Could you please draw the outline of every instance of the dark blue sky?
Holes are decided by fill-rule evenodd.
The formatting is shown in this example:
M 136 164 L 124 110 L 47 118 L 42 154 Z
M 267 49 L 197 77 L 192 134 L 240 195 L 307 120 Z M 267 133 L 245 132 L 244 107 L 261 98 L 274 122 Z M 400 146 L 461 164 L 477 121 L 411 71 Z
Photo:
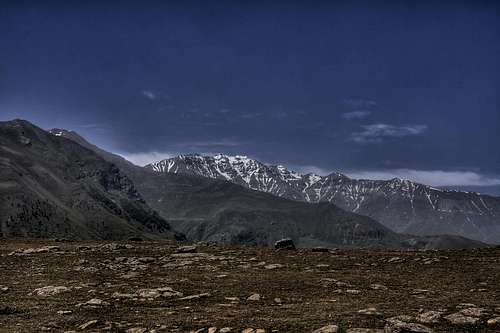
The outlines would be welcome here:
M 4 2 L 0 6 L 0 119 L 25 118 L 45 128 L 64 127 L 75 130 L 105 148 L 135 158 L 145 159 L 186 152 L 244 154 L 272 163 L 281 163 L 303 170 L 331 171 L 336 170 L 366 177 L 404 176 L 438 185 L 500 185 L 500 37 L 500 6 L 492 2 L 390 2 L 259 2 L 177 2 L 95 3 L 61 2 Z

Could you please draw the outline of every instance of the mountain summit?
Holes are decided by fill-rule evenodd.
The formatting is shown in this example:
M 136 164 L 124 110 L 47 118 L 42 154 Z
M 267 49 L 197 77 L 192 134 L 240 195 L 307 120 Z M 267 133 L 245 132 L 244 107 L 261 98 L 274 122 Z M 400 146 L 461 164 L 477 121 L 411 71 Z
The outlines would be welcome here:
M 450 234 L 463 236 L 490 243 L 500 243 L 500 198 L 474 193 L 443 190 L 410 181 L 397 178 L 389 180 L 374 180 L 352 179 L 337 172 L 326 176 L 311 174 L 302 174 L 292 171 L 281 165 L 268 165 L 245 156 L 232 156 L 219 154 L 214 156 L 182 155 L 150 164 L 146 168 L 162 173 L 173 173 L 193 175 L 229 181 L 254 190 L 265 192 L 284 198 L 312 203 L 323 202 L 331 202 L 346 210 L 371 217 L 397 232 L 424 235 Z

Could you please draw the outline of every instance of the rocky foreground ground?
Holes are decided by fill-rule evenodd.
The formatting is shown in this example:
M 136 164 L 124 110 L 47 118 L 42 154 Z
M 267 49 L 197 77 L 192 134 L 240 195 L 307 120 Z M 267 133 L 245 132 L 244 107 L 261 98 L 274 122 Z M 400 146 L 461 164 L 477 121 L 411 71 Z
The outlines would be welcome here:
M 500 332 L 500 247 L 476 250 L 430 251 L 334 250 L 317 249 L 281 250 L 251 247 L 223 247 L 204 244 L 179 248 L 179 244 L 164 242 L 65 242 L 28 240 L 0 240 L 0 332 L 150 332 L 347 332 L 352 333 L 389 332 Z

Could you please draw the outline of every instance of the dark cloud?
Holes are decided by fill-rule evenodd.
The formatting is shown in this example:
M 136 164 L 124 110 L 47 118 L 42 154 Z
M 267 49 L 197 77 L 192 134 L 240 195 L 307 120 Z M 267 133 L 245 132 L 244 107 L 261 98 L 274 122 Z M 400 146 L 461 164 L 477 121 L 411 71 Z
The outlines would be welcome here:
M 280 2 L 226 2 L 214 9 L 212 2 L 151 2 L 140 8 L 130 3 L 88 2 L 81 6 L 47 7 L 44 1 L 11 2 L 0 10 L 0 33 L 2 37 L 0 85 L 0 118 L 25 118 L 45 128 L 62 127 L 82 132 L 92 141 L 108 149 L 147 158 L 152 151 L 161 154 L 214 151 L 255 156 L 274 163 L 315 166 L 319 170 L 411 169 L 416 170 L 473 170 L 479 174 L 500 171 L 500 113 L 498 107 L 499 76 L 491 74 L 497 72 L 500 55 L 498 39 L 498 1 L 456 4 L 446 2 L 414 4 L 379 2 L 368 9 L 356 2 L 292 2 L 285 6 Z

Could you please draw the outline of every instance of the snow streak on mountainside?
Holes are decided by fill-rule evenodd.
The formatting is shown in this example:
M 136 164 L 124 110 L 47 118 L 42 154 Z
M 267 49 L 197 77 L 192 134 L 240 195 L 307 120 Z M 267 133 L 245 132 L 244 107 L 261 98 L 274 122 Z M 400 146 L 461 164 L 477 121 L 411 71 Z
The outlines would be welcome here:
M 269 193 L 277 196 L 300 201 L 313 202 L 332 202 L 345 209 L 374 218 L 395 231 L 423 235 L 451 234 L 463 236 L 491 243 L 500 243 L 500 198 L 474 193 L 440 190 L 432 187 L 397 178 L 385 181 L 352 179 L 338 173 L 333 173 L 327 176 L 320 176 L 313 174 L 302 175 L 279 165 L 267 165 L 244 156 L 229 156 L 220 154 L 215 156 L 183 155 L 150 164 L 146 167 L 158 172 L 179 173 L 226 180 L 252 189 Z

